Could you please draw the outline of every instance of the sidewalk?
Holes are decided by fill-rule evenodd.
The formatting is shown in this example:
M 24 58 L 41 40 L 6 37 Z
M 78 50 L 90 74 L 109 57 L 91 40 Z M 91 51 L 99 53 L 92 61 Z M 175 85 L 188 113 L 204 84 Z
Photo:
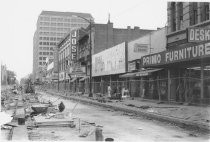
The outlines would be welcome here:
M 92 104 L 110 108 L 121 111 L 124 111 L 128 113 L 134 113 L 140 115 L 146 116 L 146 117 L 175 124 L 185 128 L 199 129 L 205 131 L 210 131 L 210 107 L 190 106 L 183 105 L 167 104 L 159 104 L 158 102 L 154 102 L 137 99 L 131 100 L 133 99 L 128 98 L 124 100 L 120 101 L 115 100 L 107 101 L 106 103 L 102 103 L 97 100 L 95 96 L 91 98 L 87 97 L 87 95 L 85 95 L 81 96 L 68 93 L 64 93 L 58 92 L 60 93 L 50 90 L 46 91 L 46 92 L 53 95 L 57 95 L 65 97 L 65 98 L 86 103 L 90 103 Z

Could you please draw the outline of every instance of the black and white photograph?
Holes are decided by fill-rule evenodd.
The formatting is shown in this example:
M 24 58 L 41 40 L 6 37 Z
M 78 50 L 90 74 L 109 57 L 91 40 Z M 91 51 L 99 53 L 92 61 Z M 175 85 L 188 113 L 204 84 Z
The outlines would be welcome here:
M 0 120 L 1 130 L 0 141 L 75 141 L 132 142 L 210 142 L 210 1 L 144 0 L 5 0 L 0 2 L 1 34 L 0 54 L 1 62 L 1 105 Z

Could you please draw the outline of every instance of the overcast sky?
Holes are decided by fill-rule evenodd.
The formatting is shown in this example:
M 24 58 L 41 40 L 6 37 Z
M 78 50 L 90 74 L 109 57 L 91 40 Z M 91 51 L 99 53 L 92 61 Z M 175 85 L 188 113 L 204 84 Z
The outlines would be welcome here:
M 128 25 L 132 27 L 137 26 L 144 29 L 155 29 L 158 27 L 165 27 L 167 20 L 167 0 L 5 0 L 1 2 L 0 7 L 1 35 L 0 33 L 1 41 L 1 48 L 0 55 L 2 64 L 6 64 L 8 69 L 15 71 L 18 79 L 22 78 L 32 72 L 33 58 L 33 36 L 36 28 L 36 24 L 38 17 L 42 10 L 69 12 L 77 12 L 90 13 L 94 18 L 96 23 L 101 23 L 105 24 L 108 20 L 108 13 L 110 13 L 111 20 L 114 24 L 114 28 L 127 28 Z

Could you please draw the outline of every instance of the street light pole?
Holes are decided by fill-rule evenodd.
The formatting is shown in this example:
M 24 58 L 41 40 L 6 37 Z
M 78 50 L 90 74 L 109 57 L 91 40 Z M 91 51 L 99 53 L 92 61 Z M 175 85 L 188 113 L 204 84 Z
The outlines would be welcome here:
M 83 17 L 77 15 L 73 15 L 74 17 L 78 17 L 88 22 L 90 27 L 90 34 L 89 32 L 90 36 L 89 35 L 90 43 L 90 47 L 89 51 L 90 57 L 89 61 L 90 63 L 90 72 L 89 87 L 89 97 L 92 97 L 93 96 L 92 91 L 92 23 L 91 19 L 89 20 Z

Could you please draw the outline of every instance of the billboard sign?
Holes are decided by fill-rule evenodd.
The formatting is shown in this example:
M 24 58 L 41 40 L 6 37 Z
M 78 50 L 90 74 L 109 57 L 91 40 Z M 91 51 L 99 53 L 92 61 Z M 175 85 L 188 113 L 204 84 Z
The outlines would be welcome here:
M 92 76 L 108 75 L 112 74 L 125 73 L 126 71 L 126 64 L 125 59 L 126 61 L 125 54 L 125 42 L 122 43 L 117 45 L 111 48 L 105 50 L 92 56 Z

